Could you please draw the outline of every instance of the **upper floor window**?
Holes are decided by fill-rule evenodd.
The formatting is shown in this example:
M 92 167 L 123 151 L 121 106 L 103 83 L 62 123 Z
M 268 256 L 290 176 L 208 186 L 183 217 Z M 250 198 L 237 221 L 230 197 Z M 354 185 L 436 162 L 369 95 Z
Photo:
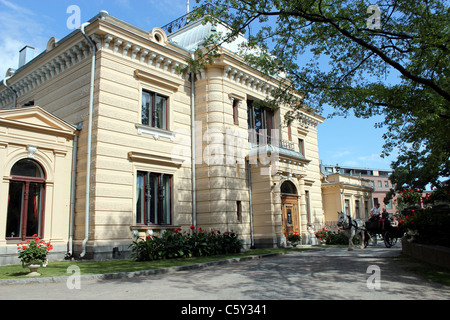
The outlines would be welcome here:
M 249 136 L 251 143 L 260 144 L 271 144 L 271 132 L 274 127 L 274 111 L 267 107 L 259 106 L 255 106 L 252 100 L 248 100 L 247 102 L 248 110 L 247 108 Z
M 305 156 L 305 149 L 304 140 L 302 139 L 298 139 L 299 153 L 303 156 Z M 332 170 L 331 171 L 332 173 Z
M 168 120 L 167 111 L 168 98 L 152 92 L 146 91 L 142 91 L 142 111 L 141 120 L 143 125 L 147 125 L 151 127 L 156 128 L 167 130 L 168 128 Z

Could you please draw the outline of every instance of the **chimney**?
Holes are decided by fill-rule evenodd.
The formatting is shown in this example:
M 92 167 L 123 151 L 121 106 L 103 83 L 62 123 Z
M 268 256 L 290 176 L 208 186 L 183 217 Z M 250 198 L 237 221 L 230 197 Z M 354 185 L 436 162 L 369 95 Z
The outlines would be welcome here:
M 27 45 L 22 49 L 20 51 L 19 60 L 19 64 L 18 68 L 20 68 L 25 65 L 29 62 L 34 58 L 34 54 L 35 48 L 32 47 Z

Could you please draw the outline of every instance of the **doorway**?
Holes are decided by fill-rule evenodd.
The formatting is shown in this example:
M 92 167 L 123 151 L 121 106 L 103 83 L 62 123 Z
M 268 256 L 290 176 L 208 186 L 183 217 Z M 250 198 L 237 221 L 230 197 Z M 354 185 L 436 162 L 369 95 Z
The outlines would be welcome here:
M 283 222 L 283 234 L 294 232 L 300 233 L 299 215 L 298 204 L 298 197 L 297 190 L 294 184 L 290 181 L 287 181 L 282 184 L 281 189 L 282 218 Z

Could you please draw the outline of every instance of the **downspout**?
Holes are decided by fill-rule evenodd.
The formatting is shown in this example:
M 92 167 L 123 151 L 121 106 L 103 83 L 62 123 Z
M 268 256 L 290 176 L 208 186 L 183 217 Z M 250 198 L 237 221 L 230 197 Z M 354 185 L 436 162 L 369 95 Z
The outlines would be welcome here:
M 250 221 L 250 225 L 251 245 L 251 249 L 255 249 L 254 238 L 253 216 L 252 201 L 252 185 L 251 166 L 250 161 L 247 161 L 248 174 L 249 194 L 249 201 Z
M 7 80 L 8 80 L 13 76 L 9 76 L 11 77 L 8 77 L 4 79 L 3 78 L 3 83 L 6 88 L 10 90 L 13 94 L 13 108 L 17 108 L 17 92 L 9 86 L 7 84 Z
M 73 236 L 74 232 L 75 214 L 76 191 L 76 187 L 77 167 L 78 145 L 79 135 L 77 134 L 74 139 L 74 145 L 72 162 L 71 193 L 70 216 L 69 236 L 68 251 L 66 256 L 69 258 L 73 258 Z M 82 128 L 82 122 L 77 126 L 77 130 L 80 132 Z
M 86 186 L 85 214 L 85 238 L 82 244 L 82 251 L 79 258 L 83 258 L 86 254 L 86 246 L 89 239 L 89 229 L 90 207 L 90 187 L 91 165 L 92 157 L 91 153 L 92 143 L 92 133 L 93 111 L 94 98 L 95 80 L 96 51 L 96 46 L 90 37 L 87 36 L 85 32 L 85 27 L 89 25 L 89 23 L 85 23 L 81 25 L 80 30 L 84 37 L 85 37 L 91 48 L 92 61 L 91 70 L 90 98 L 89 105 L 88 135 L 87 156 Z
M 192 178 L 191 176 L 192 184 L 192 223 L 197 231 L 197 215 L 196 192 L 196 139 L 195 132 L 196 134 L 195 121 L 195 73 L 191 72 L 191 120 L 191 141 L 192 147 L 191 145 L 192 161 L 191 166 Z M 191 57 L 194 61 L 194 55 L 192 52 Z

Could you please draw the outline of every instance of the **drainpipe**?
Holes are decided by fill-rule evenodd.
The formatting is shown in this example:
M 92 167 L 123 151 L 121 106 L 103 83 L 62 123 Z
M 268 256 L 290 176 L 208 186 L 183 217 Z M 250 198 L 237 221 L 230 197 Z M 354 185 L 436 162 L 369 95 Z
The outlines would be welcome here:
M 73 238 L 75 218 L 75 213 L 76 191 L 76 183 L 77 169 L 77 165 L 78 145 L 79 135 L 77 134 L 74 139 L 74 145 L 72 162 L 71 193 L 70 215 L 69 238 L 67 257 L 73 257 Z M 82 122 L 77 126 L 77 130 L 80 132 L 82 128 Z
M 251 243 L 251 249 L 255 249 L 254 238 L 253 216 L 252 203 L 252 187 L 251 170 L 251 166 L 250 161 L 247 161 L 248 174 L 249 194 L 249 201 L 250 219 L 250 223 Z
M 8 77 L 4 79 L 3 78 L 3 83 L 6 88 L 10 90 L 13 94 L 13 108 L 17 108 L 17 92 L 9 86 L 7 84 L 7 80 L 8 80 L 13 76 L 9 76 L 11 77 Z
M 195 124 L 195 74 L 191 71 L 191 141 L 192 147 L 191 145 L 192 161 L 191 166 L 192 178 L 191 176 L 192 184 L 192 223 L 197 231 L 197 216 L 196 193 L 196 139 L 195 135 L 196 131 Z M 191 54 L 192 61 L 195 58 L 193 52 Z
M 92 143 L 92 133 L 93 111 L 94 98 L 95 80 L 96 51 L 96 46 L 90 37 L 85 34 L 85 29 L 90 23 L 85 23 L 81 25 L 80 30 L 84 37 L 85 37 L 91 48 L 92 61 L 91 68 L 91 75 L 90 94 L 89 109 L 88 132 L 87 160 L 86 183 L 85 225 L 85 238 L 82 244 L 82 251 L 79 258 L 83 258 L 86 254 L 86 246 L 89 239 L 89 229 L 90 207 L 90 187 L 91 165 L 92 157 L 91 153 Z

